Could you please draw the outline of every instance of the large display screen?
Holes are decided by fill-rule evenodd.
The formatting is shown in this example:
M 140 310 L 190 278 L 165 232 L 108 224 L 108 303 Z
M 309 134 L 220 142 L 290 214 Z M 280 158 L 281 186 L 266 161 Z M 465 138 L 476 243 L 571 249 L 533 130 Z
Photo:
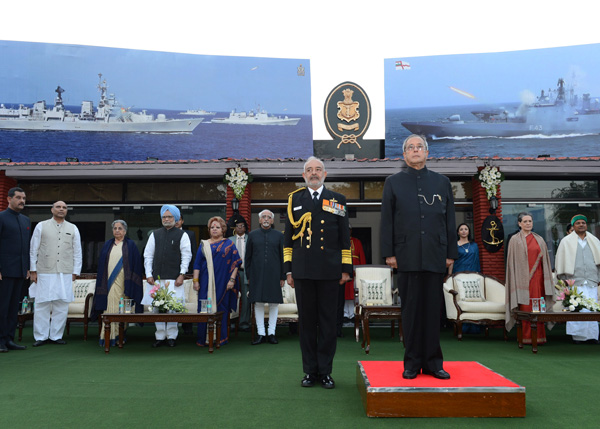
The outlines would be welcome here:
M 0 158 L 8 158 L 15 162 L 60 162 L 72 157 L 82 161 L 111 161 L 216 159 L 221 158 L 306 158 L 312 154 L 312 136 L 310 62 L 305 59 L 283 59 L 196 55 L 71 45 L 0 41 L 0 54 L 3 66 L 0 70 Z
M 403 140 L 412 133 L 426 135 L 430 145 L 430 157 L 570 157 L 597 156 L 599 152 L 600 114 L 600 45 L 593 44 L 568 47 L 495 53 L 452 55 L 385 59 L 386 153 L 388 157 L 401 157 Z

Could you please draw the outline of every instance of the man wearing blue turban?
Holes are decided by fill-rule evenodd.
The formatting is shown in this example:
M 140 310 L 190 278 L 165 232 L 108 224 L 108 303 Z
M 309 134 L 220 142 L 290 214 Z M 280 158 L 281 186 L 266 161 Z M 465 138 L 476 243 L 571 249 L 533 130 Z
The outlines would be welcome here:
M 173 205 L 163 205 L 160 211 L 163 227 L 152 232 L 144 251 L 144 266 L 148 285 L 155 286 L 155 279 L 159 281 L 161 286 L 165 287 L 174 292 L 176 299 L 184 299 L 184 290 L 183 283 L 192 255 L 191 246 L 189 236 L 180 229 L 175 227 L 175 223 L 180 220 L 180 210 Z M 173 322 L 169 323 L 157 322 L 156 327 L 155 341 L 152 347 L 158 347 L 166 343 L 171 347 L 175 346 L 178 333 L 178 324 Z M 141 304 L 150 304 L 152 299 L 146 296 Z

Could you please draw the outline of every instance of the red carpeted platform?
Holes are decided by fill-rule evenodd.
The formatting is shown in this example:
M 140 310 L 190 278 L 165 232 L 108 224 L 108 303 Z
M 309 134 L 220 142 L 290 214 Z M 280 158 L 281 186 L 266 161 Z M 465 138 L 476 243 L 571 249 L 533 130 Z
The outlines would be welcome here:
M 391 361 L 359 361 L 357 367 L 357 383 L 367 415 L 371 417 L 524 417 L 526 413 L 525 404 L 525 388 L 511 381 L 477 362 L 444 362 L 444 369 L 451 374 L 451 380 L 439 380 L 429 375 L 419 374 L 416 379 L 408 380 L 402 378 L 403 362 Z

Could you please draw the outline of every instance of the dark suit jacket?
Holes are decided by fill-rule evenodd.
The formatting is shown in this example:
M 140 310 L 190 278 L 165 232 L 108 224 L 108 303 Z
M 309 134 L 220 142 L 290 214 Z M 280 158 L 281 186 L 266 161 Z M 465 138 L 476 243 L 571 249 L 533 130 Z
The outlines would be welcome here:
M 352 275 L 352 268 L 351 247 L 348 215 L 345 196 L 324 188 L 319 200 L 319 207 L 315 210 L 309 189 L 302 188 L 291 195 L 284 234 L 284 273 L 291 272 L 294 279 L 326 280 L 340 279 L 343 272 Z M 308 223 L 303 237 L 292 240 L 292 236 L 300 232 L 302 225 L 294 229 L 289 218 L 290 212 L 296 222 L 307 212 L 311 213 L 312 218 L 310 226 L 312 230 L 312 240 L 308 240 Z M 344 217 L 323 210 L 323 200 L 333 200 L 346 208 Z
M 456 243 L 454 201 L 450 182 L 448 178 L 427 169 L 416 170 L 408 166 L 406 171 L 399 172 L 387 178 L 384 187 L 381 212 L 381 257 L 396 256 L 399 271 L 407 272 L 414 271 L 424 271 L 440 273 L 446 272 L 446 258 L 458 259 L 458 252 Z
M 30 267 L 29 260 L 31 224 L 29 218 L 9 208 L 4 211 L 0 212 L 0 272 L 3 277 L 25 278 Z
M 192 274 L 193 272 L 193 266 L 195 259 L 198 247 L 194 231 L 188 230 L 183 230 L 188 236 L 190 241 L 192 254 L 192 258 L 190 262 L 188 270 L 188 274 Z

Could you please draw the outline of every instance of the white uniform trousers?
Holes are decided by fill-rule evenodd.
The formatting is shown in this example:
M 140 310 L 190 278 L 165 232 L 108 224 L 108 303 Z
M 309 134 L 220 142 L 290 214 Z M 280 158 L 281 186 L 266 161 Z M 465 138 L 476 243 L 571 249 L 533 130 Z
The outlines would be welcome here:
M 345 317 L 349 319 L 353 319 L 355 315 L 354 312 L 355 308 L 355 304 L 354 300 L 345 300 L 344 309 L 344 317 Z
M 265 308 L 265 303 L 260 302 L 256 302 L 254 307 L 255 311 L 255 318 L 257 327 L 257 331 L 258 335 L 265 336 L 265 327 L 264 320 Z M 278 303 L 269 303 L 269 314 L 268 331 L 268 335 L 275 335 L 276 326 L 277 322 L 278 310 Z
M 62 339 L 67 319 L 69 303 L 61 300 L 55 300 L 43 302 L 35 302 L 35 306 L 33 328 L 35 341 L 44 341 L 49 339 L 53 341 Z

